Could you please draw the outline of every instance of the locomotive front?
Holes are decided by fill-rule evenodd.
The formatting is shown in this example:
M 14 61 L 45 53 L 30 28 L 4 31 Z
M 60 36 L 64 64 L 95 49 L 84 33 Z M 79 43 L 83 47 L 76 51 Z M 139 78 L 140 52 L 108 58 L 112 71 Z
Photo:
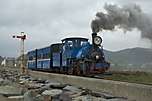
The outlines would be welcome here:
M 102 42 L 102 38 L 95 33 L 92 33 L 92 44 L 88 42 L 88 39 L 84 38 L 67 38 L 63 40 L 62 39 L 63 44 L 62 59 L 63 66 L 65 66 L 67 68 L 68 74 L 81 75 L 95 74 L 100 73 L 104 73 L 110 67 L 110 63 L 106 62 L 105 59 L 102 46 L 101 44 Z
M 92 66 L 93 69 L 89 72 L 92 73 L 103 73 L 109 69 L 110 65 L 110 63 L 106 61 L 104 56 L 103 49 L 102 44 L 101 46 L 102 42 L 102 38 L 99 36 L 97 36 L 97 33 L 92 33 L 92 46 L 90 52 L 90 58 L 92 62 L 91 68 Z

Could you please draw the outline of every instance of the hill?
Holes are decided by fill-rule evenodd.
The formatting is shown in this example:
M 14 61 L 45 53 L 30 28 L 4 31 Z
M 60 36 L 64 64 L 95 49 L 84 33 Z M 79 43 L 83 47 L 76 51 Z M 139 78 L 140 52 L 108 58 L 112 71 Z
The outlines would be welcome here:
M 114 52 L 109 51 L 105 50 L 104 49 L 105 56 L 110 63 L 115 66 L 117 66 L 120 67 L 118 66 L 124 67 L 122 66 L 127 67 L 137 67 L 144 68 L 148 66 L 148 67 L 152 67 L 152 49 L 146 48 L 137 48 L 139 47 L 135 48 L 126 49 Z

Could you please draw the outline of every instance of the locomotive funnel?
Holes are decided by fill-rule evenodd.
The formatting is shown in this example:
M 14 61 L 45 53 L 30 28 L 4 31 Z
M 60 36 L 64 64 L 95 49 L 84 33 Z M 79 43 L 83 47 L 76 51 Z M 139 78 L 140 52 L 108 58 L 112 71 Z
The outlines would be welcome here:
M 95 42 L 94 44 L 94 38 L 98 35 L 96 34 L 98 33 L 94 32 L 92 34 L 92 43 L 94 46 Z
M 97 36 L 97 33 L 92 33 L 92 44 L 95 46 L 100 46 L 102 42 L 102 38 L 99 36 Z

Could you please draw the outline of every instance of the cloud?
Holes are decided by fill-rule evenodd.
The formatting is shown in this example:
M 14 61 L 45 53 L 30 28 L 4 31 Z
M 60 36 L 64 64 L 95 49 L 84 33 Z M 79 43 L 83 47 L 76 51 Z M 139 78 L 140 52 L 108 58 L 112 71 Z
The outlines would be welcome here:
M 89 19 L 88 13 L 90 4 L 94 5 L 96 3 L 91 0 L 87 0 L 83 1 L 79 0 L 75 1 L 67 0 L 63 0 L 62 2 L 59 0 L 54 1 L 46 0 L 47 1 L 38 0 L 34 1 L 30 0 L 25 0 L 19 1 L 21 0 L 17 0 L 9 1 L 11 0 L 7 0 L 3 1 L 0 1 L 0 12 L 1 16 L 0 21 L 0 34 L 2 39 L 0 45 L 0 47 L 3 47 L 3 50 L 1 50 L 0 55 L 4 55 L 10 56 L 11 54 L 14 55 L 12 56 L 17 55 L 18 49 L 16 49 L 19 44 L 19 43 L 16 44 L 15 40 L 11 39 L 12 34 L 20 34 L 21 30 L 28 34 L 28 39 L 26 42 L 27 50 L 30 50 L 34 48 L 38 48 L 52 43 L 53 42 L 59 42 L 63 37 L 67 36 L 67 37 L 72 35 L 75 36 L 79 33 L 79 36 L 84 36 L 89 33 L 83 34 L 81 33 L 85 33 L 87 29 L 88 30 L 90 29 L 89 26 Z M 7 43 L 5 47 L 1 43 Z M 13 49 L 10 53 L 9 48 Z
M 95 13 L 98 11 L 103 10 L 103 5 L 108 1 L 106 0 L 96 0 L 98 1 L 90 0 L 74 0 L 76 1 L 70 0 L 36 0 L 1 0 L 0 3 L 0 38 L 1 36 L 0 43 L 0 55 L 5 56 L 17 56 L 19 53 L 19 40 L 12 39 L 11 35 L 16 34 L 20 34 L 21 30 L 27 33 L 26 50 L 28 51 L 37 48 L 43 47 L 52 44 L 50 43 L 60 42 L 61 39 L 66 37 L 75 36 L 79 36 L 86 37 L 90 39 L 91 39 L 91 34 L 90 36 L 91 30 L 90 26 L 91 20 L 95 17 Z M 106 49 L 117 50 L 122 49 L 117 46 L 121 43 L 122 48 L 126 48 L 131 46 L 139 46 L 139 45 L 138 43 L 143 43 L 143 41 L 136 42 L 133 40 L 128 40 L 135 43 L 135 45 L 128 44 L 126 47 L 123 44 L 127 44 L 125 41 L 120 39 L 124 36 L 123 35 L 119 38 L 119 42 L 116 41 L 116 39 L 110 38 L 114 36 L 112 34 L 105 32 L 104 33 L 99 35 L 103 36 L 104 46 Z M 118 0 L 111 0 L 107 2 L 114 3 L 123 4 Z M 151 6 L 144 6 L 147 4 L 145 4 L 140 7 L 147 9 Z M 125 39 L 130 38 L 128 35 Z M 142 46 L 146 45 L 144 44 L 140 44 Z M 115 43 L 112 45 L 110 44 Z M 127 2 L 127 0 L 124 1 Z M 151 10 L 146 11 L 147 12 Z

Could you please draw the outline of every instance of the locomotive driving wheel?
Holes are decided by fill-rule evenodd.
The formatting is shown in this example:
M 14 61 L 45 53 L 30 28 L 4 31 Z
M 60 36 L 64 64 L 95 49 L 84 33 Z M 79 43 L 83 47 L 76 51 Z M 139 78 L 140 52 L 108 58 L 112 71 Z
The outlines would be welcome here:
M 80 70 L 80 66 L 78 64 L 76 67 L 76 75 L 80 75 L 81 74 Z
M 80 71 L 80 66 L 79 62 L 74 62 L 73 69 L 73 74 L 76 75 L 80 75 L 81 74 Z

